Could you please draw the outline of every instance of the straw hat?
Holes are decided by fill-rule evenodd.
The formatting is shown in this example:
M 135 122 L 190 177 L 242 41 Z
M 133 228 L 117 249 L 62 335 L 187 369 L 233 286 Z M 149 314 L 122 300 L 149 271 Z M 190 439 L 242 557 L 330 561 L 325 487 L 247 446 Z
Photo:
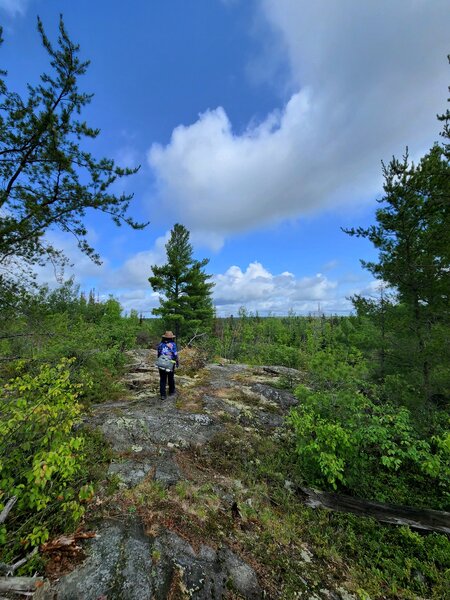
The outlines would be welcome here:
M 170 339 L 174 339 L 176 337 L 173 333 L 172 331 L 166 331 L 162 336 L 162 338 Z

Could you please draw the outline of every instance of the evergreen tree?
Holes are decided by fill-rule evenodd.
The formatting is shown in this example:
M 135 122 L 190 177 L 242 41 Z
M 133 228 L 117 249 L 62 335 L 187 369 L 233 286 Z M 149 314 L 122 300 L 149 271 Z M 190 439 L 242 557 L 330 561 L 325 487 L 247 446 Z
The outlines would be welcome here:
M 99 130 L 90 127 L 78 117 L 83 108 L 90 103 L 92 96 L 79 90 L 79 78 L 85 73 L 89 63 L 78 58 L 79 46 L 70 41 L 61 16 L 57 48 L 53 47 L 44 30 L 42 23 L 38 17 L 38 30 L 44 47 L 49 55 L 51 71 L 42 74 L 38 85 L 28 85 L 26 98 L 7 89 L 5 71 L 0 71 L 0 264 L 4 278 L 20 264 L 42 262 L 63 258 L 62 253 L 50 245 L 44 235 L 47 230 L 56 227 L 75 236 L 80 249 L 96 261 L 100 259 L 86 239 L 87 231 L 83 221 L 87 209 L 93 209 L 109 215 L 118 226 L 124 222 L 134 228 L 145 227 L 126 215 L 132 195 L 113 195 L 108 188 L 119 178 L 133 174 L 138 170 L 117 167 L 112 159 L 104 158 L 98 160 L 80 146 L 80 140 L 97 138 Z M 3 42 L 0 28 L 0 44 Z
M 449 305 L 450 301 L 450 166 L 447 148 L 435 144 L 417 165 L 410 163 L 406 154 L 401 162 L 394 157 L 388 166 L 383 165 L 385 195 L 380 201 L 383 205 L 376 213 L 377 224 L 367 228 L 348 229 L 347 233 L 369 239 L 379 251 L 378 262 L 362 262 L 363 266 L 397 293 L 397 320 L 391 320 L 392 327 L 398 329 L 395 339 L 402 339 L 407 349 L 403 358 L 406 362 L 403 367 L 417 369 L 420 373 L 420 384 L 425 398 L 430 398 L 435 392 L 440 393 L 449 383 L 448 379 L 450 375 L 443 367 L 448 346 L 450 319 Z M 380 305 L 380 310 L 384 311 L 385 307 Z
M 209 259 L 197 260 L 193 259 L 193 248 L 189 241 L 189 232 L 182 224 L 175 224 L 171 232 L 171 236 L 166 246 L 167 262 L 162 266 L 155 265 L 151 267 L 153 275 L 148 279 L 153 290 L 161 293 L 160 300 L 160 307 L 152 310 L 153 314 L 161 316 L 164 320 L 166 327 L 173 330 L 178 339 L 182 331 L 184 338 L 209 330 L 211 326 L 213 317 L 213 307 L 211 295 L 211 291 L 214 284 L 207 280 L 212 277 L 204 272 L 204 267 L 209 263 Z

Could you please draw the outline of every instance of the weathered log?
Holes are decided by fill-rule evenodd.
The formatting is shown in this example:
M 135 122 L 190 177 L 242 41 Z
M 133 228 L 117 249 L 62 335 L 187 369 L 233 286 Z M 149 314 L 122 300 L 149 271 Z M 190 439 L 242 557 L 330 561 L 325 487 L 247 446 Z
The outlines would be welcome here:
M 397 506 L 355 498 L 350 496 L 330 493 L 303 487 L 298 489 L 307 497 L 306 504 L 314 508 L 320 507 L 340 512 L 347 512 L 373 518 L 379 521 L 397 525 L 406 525 L 414 529 L 450 534 L 450 512 L 427 509 L 420 509 L 407 506 Z
M 0 592 L 33 592 L 39 587 L 43 585 L 43 577 L 0 577 Z
M 4 523 L 9 513 L 17 501 L 17 497 L 13 495 L 8 501 L 0 514 L 0 524 Z

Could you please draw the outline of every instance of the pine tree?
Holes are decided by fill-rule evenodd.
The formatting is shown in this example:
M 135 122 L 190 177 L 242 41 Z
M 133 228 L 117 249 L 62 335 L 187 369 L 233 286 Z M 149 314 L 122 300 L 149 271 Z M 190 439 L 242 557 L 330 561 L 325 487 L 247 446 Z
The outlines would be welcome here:
M 364 267 L 395 291 L 397 296 L 397 320 L 392 322 L 392 326 L 398 330 L 395 338 L 403 340 L 409 367 L 421 373 L 420 381 L 424 398 L 429 398 L 448 384 L 448 373 L 444 376 L 445 334 L 450 328 L 450 237 L 450 165 L 444 148 L 436 144 L 421 160 L 418 165 L 410 163 L 406 154 L 402 161 L 393 158 L 387 167 L 383 165 L 385 196 L 381 199 L 382 207 L 376 211 L 377 224 L 370 227 L 346 230 L 348 234 L 369 239 L 379 251 L 378 262 L 362 262 Z
M 173 330 L 178 339 L 181 333 L 184 338 L 210 330 L 214 313 L 211 295 L 211 291 L 214 284 L 207 280 L 212 277 L 204 272 L 204 267 L 209 263 L 209 259 L 197 260 L 193 259 L 193 248 L 189 241 L 189 232 L 182 224 L 175 224 L 166 247 L 167 262 L 162 266 L 155 265 L 151 267 L 153 275 L 148 279 L 153 290 L 160 293 L 160 307 L 153 309 L 153 314 L 161 316 L 167 328 Z
M 89 63 L 79 59 L 79 45 L 73 44 L 60 17 L 58 45 L 54 47 L 45 33 L 42 23 L 38 17 L 38 29 L 42 43 L 49 56 L 51 70 L 41 75 L 40 84 L 27 86 L 27 96 L 23 98 L 17 93 L 8 90 L 6 83 L 6 71 L 0 70 L 0 267 L 6 273 L 14 270 L 18 264 L 34 264 L 63 258 L 60 251 L 50 245 L 44 234 L 50 229 L 56 227 L 63 231 L 74 235 L 81 250 L 98 262 L 99 257 L 86 239 L 87 230 L 83 220 L 87 210 L 92 209 L 109 215 L 117 225 L 126 223 L 135 229 L 145 227 L 126 215 L 132 195 L 114 195 L 108 189 L 119 178 L 134 174 L 138 169 L 121 169 L 109 158 L 96 159 L 80 146 L 80 142 L 96 138 L 100 133 L 78 117 L 84 107 L 90 103 L 92 95 L 79 90 L 79 79 L 85 73 Z M 0 44 L 3 42 L 0 27 Z

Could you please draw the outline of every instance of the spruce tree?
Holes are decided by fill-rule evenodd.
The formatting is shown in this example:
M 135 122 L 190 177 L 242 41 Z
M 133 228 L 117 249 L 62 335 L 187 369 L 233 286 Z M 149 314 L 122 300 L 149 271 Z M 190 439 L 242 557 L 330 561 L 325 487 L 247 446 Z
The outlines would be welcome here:
M 189 232 L 182 224 L 175 224 L 166 247 L 167 262 L 163 266 L 151 265 L 153 275 L 148 279 L 153 290 L 160 293 L 160 306 L 151 312 L 162 317 L 167 328 L 173 330 L 178 340 L 181 334 L 184 338 L 209 331 L 211 327 L 214 312 L 212 302 L 211 291 L 214 284 L 209 281 L 212 276 L 205 273 L 204 267 L 209 263 L 209 259 L 197 260 L 193 259 L 193 248 L 189 241 Z

